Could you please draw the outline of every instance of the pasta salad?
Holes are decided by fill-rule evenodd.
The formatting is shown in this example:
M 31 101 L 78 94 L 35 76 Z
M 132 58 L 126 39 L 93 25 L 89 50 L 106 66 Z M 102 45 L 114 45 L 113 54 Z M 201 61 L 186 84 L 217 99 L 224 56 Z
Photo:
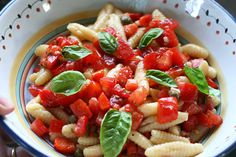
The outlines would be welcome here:
M 30 126 L 33 132 L 40 137 L 49 137 L 56 150 L 66 155 L 73 155 L 77 157 L 99 157 L 134 156 L 161 157 L 165 156 L 182 157 L 194 156 L 203 152 L 203 145 L 199 142 L 211 129 L 221 125 L 222 119 L 216 112 L 216 108 L 220 103 L 220 92 L 216 79 L 216 70 L 208 64 L 207 60 L 209 53 L 205 48 L 192 43 L 181 45 L 175 33 L 175 29 L 179 26 L 178 21 L 165 17 L 157 8 L 150 14 L 129 12 L 124 13 L 110 4 L 106 4 L 100 11 L 94 24 L 87 26 L 76 23 L 69 23 L 67 27 L 70 34 L 56 37 L 48 43 L 38 46 L 35 51 L 35 55 L 40 59 L 39 64 L 29 78 L 31 82 L 28 90 L 34 98 L 27 103 L 26 110 L 34 119 Z

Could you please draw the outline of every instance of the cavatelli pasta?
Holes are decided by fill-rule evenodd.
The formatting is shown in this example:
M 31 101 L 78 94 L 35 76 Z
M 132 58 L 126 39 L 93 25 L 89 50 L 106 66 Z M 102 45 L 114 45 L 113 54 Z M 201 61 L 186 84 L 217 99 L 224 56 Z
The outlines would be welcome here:
M 119 72 L 123 66 L 122 64 L 117 64 L 119 65 L 115 65 L 117 66 L 109 71 L 108 72 L 106 76 L 107 77 L 116 78 L 118 76 Z
M 155 9 L 152 13 L 153 20 L 154 19 L 163 20 L 167 18 L 163 15 L 163 13 L 157 9 Z
M 108 15 L 112 13 L 114 10 L 114 6 L 111 4 L 106 4 L 100 11 L 98 14 L 97 21 L 96 19 L 95 26 L 98 20 L 99 21 L 105 14 L 109 14 Z
M 88 28 L 80 24 L 76 23 L 70 23 L 67 27 L 67 29 L 75 35 L 79 37 L 82 40 L 81 38 L 83 38 L 93 42 L 94 40 L 95 42 L 98 38 L 98 36 L 96 32 L 91 29 Z
M 164 131 L 152 130 L 151 132 L 151 136 L 150 141 L 154 144 L 160 144 L 169 142 L 180 141 L 188 143 L 190 143 L 189 139 L 184 137 L 175 135 Z
M 109 19 L 109 14 L 104 14 L 102 17 L 97 20 L 93 27 L 93 31 L 94 30 L 97 32 L 101 31 L 102 29 L 106 27 L 108 19 Z
M 68 125 L 64 125 L 62 128 L 62 135 L 68 138 L 76 138 L 77 137 L 75 133 L 74 132 L 74 131 L 76 124 L 66 124 Z
M 207 76 L 212 79 L 216 78 L 217 72 L 213 67 L 209 66 Z
M 180 136 L 181 130 L 180 126 L 176 125 L 176 126 L 171 127 L 168 129 L 168 133 L 169 132 L 175 135 Z
M 196 143 L 194 144 L 182 142 L 177 141 L 179 142 L 174 142 L 166 143 L 158 145 L 155 145 L 145 150 L 145 155 L 148 157 L 161 157 L 165 156 L 172 157 L 191 157 L 199 154 L 203 151 L 203 147 L 202 144 Z
M 144 126 L 148 124 L 156 122 L 156 116 L 150 116 L 146 118 L 145 118 L 141 124 L 141 126 Z
M 55 138 L 59 137 L 63 137 L 63 135 L 61 133 L 49 132 L 49 137 L 50 141 L 54 142 Z
M 41 120 L 45 123 L 49 125 L 52 119 L 55 119 L 55 117 L 40 104 L 38 103 L 28 103 L 26 107 L 26 111 L 35 118 L 39 118 Z
M 46 84 L 49 80 L 51 80 L 53 76 L 52 76 L 51 72 L 47 69 L 42 68 L 39 72 L 31 74 L 30 77 L 30 81 L 34 83 L 38 86 Z
M 132 36 L 128 39 L 128 44 L 133 48 L 137 47 L 137 45 L 138 45 L 140 40 L 144 34 L 145 32 L 145 28 L 138 28 L 137 32 Z
M 199 68 L 203 73 L 206 77 L 207 76 L 209 68 L 208 62 L 204 60 L 200 63 Z
M 46 53 L 49 46 L 50 45 L 44 44 L 40 45 L 35 49 L 35 55 L 41 57 Z
M 95 145 L 99 144 L 99 139 L 96 137 L 80 137 L 78 138 L 78 142 L 80 145 L 89 146 Z
M 179 76 L 175 78 L 176 83 L 185 82 L 186 83 L 190 83 L 189 79 L 185 76 Z
M 158 89 L 151 88 L 150 87 L 149 92 L 154 101 L 157 101 L 158 100 L 158 96 L 160 92 L 160 90 Z
M 146 103 L 139 106 L 138 105 L 138 110 L 142 113 L 144 117 L 146 117 L 154 115 L 157 113 L 157 109 L 158 103 L 157 102 L 153 102 L 151 103 Z
M 84 148 L 83 153 L 85 157 L 99 157 L 103 155 L 103 153 L 101 149 L 101 146 L 99 145 L 93 145 L 95 146 L 91 146 Z
M 65 123 L 63 124 L 68 124 L 69 122 L 69 116 L 62 108 L 58 107 L 56 108 L 50 108 L 49 111 L 57 118 L 63 121 Z
M 128 139 L 132 141 L 139 146 L 144 149 L 146 149 L 152 146 L 152 144 L 149 139 L 148 139 L 143 135 L 140 133 L 136 131 L 131 131 L 131 132 L 128 137 Z
M 208 57 L 209 53 L 206 49 L 197 45 L 193 44 L 187 44 L 181 47 L 182 54 L 183 53 L 187 54 L 191 57 L 196 58 L 202 58 L 206 59 Z
M 146 73 L 144 69 L 144 66 L 143 61 L 140 61 L 138 64 L 136 69 L 134 78 L 137 82 L 139 87 L 144 87 L 148 92 L 149 94 L 149 84 L 145 75 L 146 75 Z
M 176 120 L 166 123 L 161 124 L 157 122 L 151 123 L 147 125 L 141 127 L 139 130 L 141 133 L 148 132 L 152 130 L 165 130 L 169 128 L 178 124 L 183 123 L 183 122 L 188 120 L 188 113 L 184 112 L 178 112 L 178 118 Z

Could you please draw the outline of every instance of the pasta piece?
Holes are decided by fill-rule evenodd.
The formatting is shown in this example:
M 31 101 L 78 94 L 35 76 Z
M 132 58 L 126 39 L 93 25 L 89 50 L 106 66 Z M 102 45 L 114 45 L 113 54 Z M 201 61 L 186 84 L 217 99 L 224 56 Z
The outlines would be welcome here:
M 80 24 L 76 23 L 70 23 L 69 25 L 68 23 L 67 29 L 75 35 L 79 37 L 82 41 L 81 37 L 92 42 L 97 40 L 98 38 L 97 32 L 94 31 L 89 28 L 86 27 Z
M 35 55 L 41 57 L 48 52 L 47 51 L 47 50 L 49 46 L 50 45 L 44 44 L 40 45 L 35 49 Z
M 145 118 L 141 124 L 141 126 L 144 126 L 148 124 L 156 122 L 156 116 L 149 116 L 151 117 L 147 117 L 146 120 Z
M 155 9 L 152 13 L 152 18 L 155 19 L 163 20 L 167 18 L 163 15 L 163 13 L 157 9 Z
M 146 75 L 146 73 L 144 69 L 144 66 L 143 61 L 140 61 L 138 64 L 136 69 L 134 78 L 137 82 L 139 87 L 144 87 L 148 92 L 149 94 L 149 84 L 147 79 L 145 75 Z
M 76 138 L 77 137 L 75 133 L 74 132 L 74 131 L 76 124 L 66 124 L 68 125 L 64 125 L 62 128 L 62 135 L 68 138 Z
M 41 97 L 40 99 L 39 95 L 38 95 L 32 99 L 28 102 L 28 104 L 35 103 L 40 103 L 41 101 Z
M 175 80 L 177 84 L 181 82 L 190 83 L 189 79 L 185 76 L 179 76 L 175 78 Z
M 207 76 L 212 79 L 216 78 L 217 72 L 214 68 L 210 66 L 208 70 Z
M 124 66 L 122 64 L 118 64 L 117 66 L 116 64 L 116 67 L 112 69 L 107 73 L 106 77 L 116 78 L 118 76 L 120 69 Z
M 157 101 L 159 97 L 158 97 L 160 90 L 158 89 L 151 88 L 150 87 L 149 92 L 152 97 L 154 101 Z
M 115 32 L 118 32 L 124 41 L 127 41 L 126 35 L 124 29 L 123 25 L 122 24 L 119 16 L 115 14 L 110 14 L 110 17 L 108 21 L 108 26 L 113 28 L 117 31 Z
M 49 111 L 57 118 L 63 121 L 65 123 L 63 124 L 68 124 L 69 122 L 69 116 L 62 108 L 58 107 L 56 108 L 50 108 Z
M 106 27 L 108 19 L 109 19 L 109 14 L 105 14 L 100 18 L 98 19 L 100 20 L 97 20 L 93 27 L 93 30 L 97 32 L 101 31 L 102 29 Z
M 94 72 L 92 68 L 87 68 L 89 69 L 85 69 L 87 70 L 83 73 L 84 75 L 87 79 L 91 79 L 92 77 L 92 73 Z
M 114 12 L 115 14 L 120 16 L 123 15 L 123 12 L 120 10 L 116 8 L 115 8 Z
M 178 98 L 180 97 L 180 90 L 177 88 L 171 87 L 169 91 L 169 96 L 170 96 Z
M 35 85 L 39 86 L 42 85 L 46 84 L 49 80 L 51 80 L 53 76 L 49 70 L 47 69 L 42 68 L 39 72 L 35 73 L 34 73 L 30 76 L 30 80 L 35 83 Z
M 101 21 L 99 20 L 106 14 L 111 14 L 113 12 L 114 8 L 115 7 L 111 4 L 106 4 L 100 11 L 98 15 L 97 19 L 94 25 L 96 25 L 97 21 Z
M 145 28 L 138 28 L 137 32 L 132 36 L 128 39 L 128 44 L 133 48 L 137 47 L 139 43 L 140 39 L 141 39 L 145 32 Z
M 194 44 L 187 44 L 181 47 L 182 54 L 183 53 L 187 54 L 191 57 L 196 58 L 202 58 L 206 59 L 207 58 L 209 54 L 208 50 L 207 50 L 204 48 Z
M 207 76 L 209 68 L 209 66 L 207 62 L 207 61 L 204 60 L 200 63 L 199 68 L 203 73 L 206 77 Z
M 183 123 L 183 122 L 188 120 L 188 113 L 184 112 L 178 112 L 178 116 L 176 120 L 166 123 L 161 124 L 157 122 L 151 123 L 140 128 L 139 130 L 141 133 L 150 132 L 152 130 L 165 130 L 169 128 L 178 124 Z
M 128 139 L 132 141 L 139 146 L 144 149 L 146 149 L 152 146 L 152 144 L 149 139 L 148 139 L 143 135 L 140 133 L 136 131 L 131 131 L 131 132 L 128 137 Z
M 55 138 L 59 137 L 63 137 L 63 135 L 61 133 L 49 132 L 49 137 L 51 142 L 54 142 Z
M 203 145 L 199 143 L 195 143 L 195 144 L 181 142 L 177 141 L 179 142 L 173 142 L 157 145 L 154 146 L 147 149 L 146 148 L 145 155 L 148 157 L 161 157 L 165 156 L 172 157 L 191 157 L 200 154 L 202 151 L 203 153 Z
M 49 125 L 52 119 L 56 119 L 51 113 L 44 108 L 45 107 L 38 103 L 28 103 L 26 107 L 26 111 L 35 118 L 38 118 L 48 125 Z
M 189 139 L 184 137 L 175 135 L 170 133 L 164 132 L 165 131 L 152 130 L 151 132 L 151 136 L 150 141 L 154 144 L 160 144 L 169 142 L 180 141 L 188 143 L 190 143 Z
M 156 115 L 157 111 L 158 103 L 157 102 L 153 102 L 151 103 L 146 103 L 139 106 L 138 105 L 138 110 L 143 113 L 144 117 L 153 116 L 151 115 Z
M 99 139 L 96 137 L 79 137 L 78 139 L 78 143 L 81 145 L 87 146 L 91 146 L 94 145 L 99 144 Z
M 169 132 L 175 135 L 180 136 L 181 130 L 180 126 L 176 125 L 176 126 L 171 127 L 168 129 L 168 133 Z
M 221 102 L 219 97 L 215 96 L 211 96 L 212 101 L 214 105 L 214 107 L 217 107 L 220 103 Z
M 82 145 L 78 144 L 75 146 L 81 150 L 84 150 L 87 146 Z
M 83 152 L 84 156 L 89 157 L 98 157 L 103 155 L 103 153 L 101 149 L 101 146 L 99 145 L 93 145 L 95 146 L 91 146 L 84 148 Z

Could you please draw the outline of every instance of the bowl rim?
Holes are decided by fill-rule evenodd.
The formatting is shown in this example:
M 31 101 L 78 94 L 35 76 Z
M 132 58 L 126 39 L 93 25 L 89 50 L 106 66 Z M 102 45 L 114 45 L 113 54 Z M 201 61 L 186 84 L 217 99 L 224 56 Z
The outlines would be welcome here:
M 34 155 L 39 156 L 46 157 L 49 155 L 46 155 L 42 152 L 41 152 L 30 145 L 26 142 L 12 130 L 11 129 L 5 122 L 4 119 L 4 117 L 0 116 L 0 125 L 1 127 L 9 137 L 10 137 L 18 144 L 23 147 L 29 152 Z M 214 0 L 210 0 L 210 2 L 221 10 L 235 23 L 236 23 L 236 17 L 235 17 L 231 14 L 222 6 L 217 2 Z M 226 155 L 230 153 L 235 148 L 236 150 L 236 139 L 231 145 L 224 150 L 218 154 L 215 155 L 215 157 L 225 156 Z M 2 9 L 0 12 L 0 16 L 2 16 L 7 9 L 13 5 L 16 0 L 10 0 Z

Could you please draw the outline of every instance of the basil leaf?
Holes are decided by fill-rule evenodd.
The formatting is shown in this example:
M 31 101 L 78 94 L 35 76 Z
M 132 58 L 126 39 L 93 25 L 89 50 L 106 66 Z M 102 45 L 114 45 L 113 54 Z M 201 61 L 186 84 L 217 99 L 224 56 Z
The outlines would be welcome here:
M 139 43 L 139 46 L 137 47 L 141 48 L 139 49 L 144 48 L 150 44 L 153 40 L 157 38 L 163 33 L 163 29 L 159 28 L 153 28 L 151 29 L 147 32 L 144 34 Z
M 220 90 L 215 89 L 209 86 L 209 95 L 212 96 L 219 97 L 221 93 Z
M 131 129 L 132 121 L 131 114 L 126 112 L 122 112 L 115 110 L 111 110 L 107 112 L 102 122 L 100 130 L 100 141 L 101 147 L 105 157 L 117 157 L 120 153 L 126 141 Z
M 209 91 L 208 84 L 204 75 L 200 69 L 198 68 L 191 68 L 185 65 L 184 70 L 185 74 L 187 75 L 191 82 L 197 86 L 199 91 L 203 93 L 208 95 L 209 93 Z
M 102 49 L 103 50 L 107 53 L 109 54 L 113 54 L 116 50 L 118 48 L 118 44 L 116 38 L 110 34 L 106 32 L 99 32 L 98 34 L 99 44 Z
M 147 78 L 149 78 L 162 85 L 170 87 L 177 87 L 177 86 L 174 80 L 166 73 L 159 70 L 147 70 L 146 75 Z
M 63 54 L 64 58 L 74 60 L 78 60 L 83 58 L 89 55 L 90 54 L 91 54 L 93 53 L 89 50 L 81 46 L 75 45 L 71 45 L 73 46 L 67 46 L 63 47 L 62 52 L 62 56 Z
M 67 96 L 72 95 L 78 92 L 82 87 L 85 84 L 86 80 L 86 79 L 82 73 L 78 71 L 65 71 L 53 78 L 50 84 L 50 88 L 53 92 L 65 95 Z

